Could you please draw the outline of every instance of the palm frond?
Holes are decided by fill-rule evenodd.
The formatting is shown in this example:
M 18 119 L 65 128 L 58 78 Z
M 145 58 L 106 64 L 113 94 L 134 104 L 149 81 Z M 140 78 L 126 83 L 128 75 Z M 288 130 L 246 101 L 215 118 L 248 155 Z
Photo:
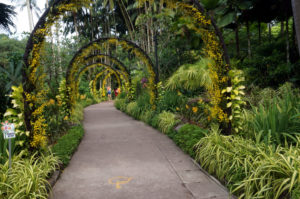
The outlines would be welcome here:
M 14 23 L 13 23 L 12 19 L 16 14 L 16 13 L 13 6 L 2 3 L 0 3 L 0 28 L 2 28 L 10 32 L 10 26 L 15 27 Z

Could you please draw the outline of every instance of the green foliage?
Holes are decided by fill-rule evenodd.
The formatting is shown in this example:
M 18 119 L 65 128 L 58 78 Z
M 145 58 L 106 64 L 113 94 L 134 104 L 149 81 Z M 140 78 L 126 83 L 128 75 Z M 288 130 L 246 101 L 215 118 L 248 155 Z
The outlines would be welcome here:
M 140 115 L 141 111 L 141 109 L 138 105 L 137 102 L 131 102 L 127 105 L 126 109 L 126 113 L 135 118 L 136 119 L 138 119 Z
M 116 97 L 119 99 L 125 99 L 127 95 L 127 93 L 126 92 L 122 92 Z
M 285 148 L 279 146 L 275 148 L 262 144 L 256 144 L 253 141 L 242 138 L 239 136 L 226 136 L 220 135 L 218 127 L 213 127 L 212 132 L 205 137 L 201 139 L 197 145 L 197 152 L 196 159 L 201 165 L 205 169 L 210 173 L 216 175 L 221 181 L 226 182 L 233 194 L 237 195 L 241 198 L 261 198 L 268 199 L 287 198 L 299 189 L 300 177 L 299 179 L 300 171 L 299 170 L 300 162 L 299 158 L 300 152 L 298 145 Z M 298 143 L 300 141 L 298 137 Z
M 241 69 L 245 70 L 246 76 L 246 80 L 248 84 L 252 84 L 252 83 L 261 87 L 271 87 L 275 88 L 287 81 L 295 82 L 299 82 L 300 77 L 299 70 L 300 65 L 296 62 L 288 63 L 286 61 L 286 48 L 284 39 L 278 39 L 271 42 L 267 41 L 256 47 L 255 51 L 255 55 L 250 59 L 246 59 L 239 64 Z
M 249 135 L 246 135 L 259 142 L 263 141 L 267 144 L 274 144 L 278 145 L 283 144 L 294 143 L 298 142 L 296 136 L 300 134 L 300 98 L 298 89 L 293 91 L 290 84 L 286 84 L 278 90 L 277 96 L 272 99 L 268 98 L 264 99 L 258 106 L 253 106 L 251 111 L 245 111 L 244 115 L 246 124 L 243 130 L 248 131 Z
M 158 129 L 162 132 L 166 134 L 167 133 L 172 130 L 173 127 L 177 124 L 178 124 L 179 120 L 176 119 L 176 115 L 170 112 L 164 111 L 158 115 Z
M 17 155 L 20 151 L 29 147 L 29 132 L 25 132 L 24 117 L 24 103 L 22 94 L 23 92 L 23 88 L 21 85 L 17 87 L 15 86 L 12 87 L 13 92 L 11 93 L 10 97 L 12 100 L 13 108 L 9 108 L 7 109 L 5 114 L 4 115 L 4 120 L 6 120 L 10 123 L 14 123 L 15 127 L 16 137 L 12 142 L 12 153 Z M 1 130 L 0 129 L 1 134 L 0 135 L 0 162 L 5 162 L 8 157 L 7 148 L 8 150 L 8 144 L 7 140 L 4 140 Z
M 222 90 L 222 93 L 226 93 L 227 95 L 227 99 L 231 100 L 227 104 L 227 108 L 231 108 L 232 113 L 229 117 L 229 120 L 233 121 L 232 122 L 232 126 L 233 130 L 235 133 L 239 133 L 242 129 L 242 106 L 247 104 L 246 103 L 244 99 L 243 100 L 245 94 L 243 90 L 245 89 L 245 86 L 241 84 L 244 80 L 243 73 L 241 70 L 233 70 L 229 71 L 229 76 L 231 79 L 231 87 L 227 87 L 226 89 Z
M 8 169 L 8 162 L 2 165 L 0 163 L 0 192 L 1 198 L 6 199 L 18 198 L 43 199 L 48 199 L 48 193 L 47 189 L 50 187 L 46 178 L 55 170 L 58 165 L 58 161 L 56 157 L 52 154 L 37 156 L 36 154 L 32 155 L 29 159 L 21 158 L 22 154 L 18 155 L 20 156 L 14 158 L 12 162 L 12 169 Z
M 196 155 L 194 145 L 199 142 L 199 140 L 207 134 L 207 130 L 205 130 L 197 126 L 189 124 L 185 124 L 180 128 L 178 132 L 174 131 L 170 131 L 170 133 L 168 133 L 168 135 L 183 151 L 187 153 L 192 157 L 194 158 Z
M 67 134 L 58 139 L 57 143 L 52 147 L 52 151 L 62 162 L 64 166 L 67 166 L 68 165 L 72 155 L 74 153 L 78 146 L 84 134 L 84 130 L 81 124 L 77 126 L 75 126 L 68 130 Z
M 114 102 L 114 104 L 117 109 L 122 111 L 125 112 L 127 106 L 126 99 L 117 98 Z
M 151 126 L 155 128 L 158 128 L 159 124 L 159 120 L 160 122 L 159 118 L 159 114 L 154 114 L 154 116 L 151 120 Z
M 149 125 L 151 125 L 151 123 L 152 119 L 155 114 L 155 112 L 151 109 L 143 111 L 141 115 L 140 114 L 140 118 L 141 120 Z
M 180 95 L 175 91 L 166 90 L 162 95 L 161 94 L 157 104 L 157 110 L 159 111 L 163 111 L 163 110 L 167 111 L 176 112 L 176 108 L 181 106 L 186 103 L 186 99 L 184 96 Z
M 147 92 L 142 92 L 144 93 L 140 94 L 136 101 L 138 106 L 141 110 L 146 110 L 151 109 L 150 98 L 150 94 Z
M 172 90 L 182 89 L 189 90 L 196 90 L 203 87 L 208 88 L 212 86 L 212 81 L 210 77 L 209 70 L 209 65 L 212 64 L 210 60 L 206 58 L 201 58 L 199 61 L 193 64 L 186 64 L 182 66 L 168 79 L 166 87 Z

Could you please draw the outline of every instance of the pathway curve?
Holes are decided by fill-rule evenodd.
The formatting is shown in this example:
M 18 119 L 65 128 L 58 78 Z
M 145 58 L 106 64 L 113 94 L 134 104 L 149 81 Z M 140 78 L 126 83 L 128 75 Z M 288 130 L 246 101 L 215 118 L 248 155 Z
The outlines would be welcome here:
M 219 184 L 206 175 L 193 163 L 192 159 L 181 151 L 168 137 L 143 123 L 135 120 L 121 112 L 115 109 L 111 101 L 86 107 L 84 115 L 85 116 L 84 123 L 85 135 L 69 165 L 64 171 L 53 189 L 52 199 L 196 199 L 207 199 L 211 198 L 218 199 L 225 199 L 229 198 L 227 191 Z

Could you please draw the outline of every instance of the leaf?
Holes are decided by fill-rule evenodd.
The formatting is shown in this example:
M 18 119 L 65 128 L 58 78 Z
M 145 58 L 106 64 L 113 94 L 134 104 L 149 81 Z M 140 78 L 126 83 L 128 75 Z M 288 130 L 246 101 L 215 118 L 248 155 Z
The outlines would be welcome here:
M 209 10 L 214 9 L 217 7 L 220 1 L 218 0 L 202 0 L 201 2 L 205 7 L 205 8 Z
M 227 103 L 227 108 L 231 107 L 232 106 L 232 102 L 228 102 L 230 103 Z
M 222 17 L 218 23 L 219 28 L 220 27 L 224 27 L 235 21 L 236 13 L 234 12 L 229 12 L 231 13 L 227 13 L 224 17 L 223 15 Z

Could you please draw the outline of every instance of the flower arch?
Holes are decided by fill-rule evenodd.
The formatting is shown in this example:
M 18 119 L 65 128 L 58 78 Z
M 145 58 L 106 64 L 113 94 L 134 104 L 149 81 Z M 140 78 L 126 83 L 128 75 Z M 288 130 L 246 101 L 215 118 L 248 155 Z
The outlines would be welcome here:
M 76 52 L 69 64 L 67 69 L 66 80 L 66 85 L 70 88 L 71 92 L 70 97 L 70 107 L 72 107 L 72 103 L 74 103 L 74 96 L 72 96 L 72 92 L 75 88 L 74 81 L 74 75 L 79 69 L 81 64 L 85 61 L 86 57 L 92 57 L 91 53 L 96 49 L 101 50 L 106 45 L 115 45 L 116 47 L 120 47 L 124 50 L 131 52 L 144 63 L 147 68 L 148 72 L 150 76 L 149 78 L 150 98 L 150 103 L 154 106 L 156 93 L 155 78 L 156 74 L 154 72 L 154 66 L 149 56 L 145 53 L 143 49 L 134 43 L 125 39 L 112 37 L 108 37 L 106 38 L 100 38 L 91 42 L 80 49 Z
M 49 33 L 52 25 L 62 16 L 67 12 L 71 12 L 83 7 L 88 7 L 94 2 L 91 0 L 54 0 L 49 8 L 44 13 L 39 20 L 28 40 L 23 58 L 24 62 L 24 66 L 22 72 L 23 79 L 24 117 L 26 130 L 30 132 L 30 137 L 33 141 L 35 137 L 44 136 L 44 127 L 46 122 L 43 116 L 44 107 L 47 106 L 46 93 L 44 89 L 39 87 L 44 80 L 44 75 L 37 75 L 37 71 L 40 59 L 40 52 L 44 45 L 45 38 Z M 207 90 L 211 98 L 211 110 L 212 116 L 217 118 L 221 121 L 228 121 L 231 112 L 222 105 L 224 101 L 228 101 L 225 94 L 220 93 L 223 88 L 231 84 L 227 74 L 230 68 L 230 64 L 223 38 L 212 17 L 209 17 L 201 6 L 198 0 L 192 0 L 192 4 L 185 4 L 178 0 L 163 0 L 167 8 L 176 8 L 181 10 L 195 19 L 200 28 L 196 30 L 201 34 L 204 44 L 204 54 L 215 62 L 209 68 L 211 77 L 213 81 L 213 86 Z M 102 38 L 93 41 L 78 51 L 73 58 L 68 68 L 66 83 L 67 89 L 74 89 L 74 84 L 72 87 L 73 75 L 78 69 L 80 62 L 90 54 L 92 49 L 101 49 L 104 45 L 111 44 L 118 46 L 128 51 L 131 51 L 146 65 L 150 75 L 149 82 L 151 93 L 151 103 L 154 104 L 155 100 L 155 75 L 152 62 L 148 55 L 138 46 L 132 42 L 119 38 Z M 147 0 L 137 0 L 142 4 Z M 153 3 L 153 0 L 148 3 Z M 211 29 L 212 26 L 215 30 Z
M 81 77 L 87 70 L 91 68 L 102 67 L 106 69 L 106 71 L 109 71 L 115 75 L 118 81 L 119 86 L 121 86 L 121 79 L 126 83 L 128 84 L 129 80 L 127 78 L 128 74 L 124 74 L 124 72 L 116 69 L 115 68 L 111 66 L 100 62 L 97 62 L 92 64 L 84 66 L 75 77 L 76 89 L 72 92 L 76 92 L 72 95 L 77 96 L 79 84 L 80 75 Z M 101 72 L 97 74 L 97 75 L 101 73 L 102 71 Z M 98 79 L 100 77 L 99 75 Z M 93 87 L 94 89 L 94 84 Z

